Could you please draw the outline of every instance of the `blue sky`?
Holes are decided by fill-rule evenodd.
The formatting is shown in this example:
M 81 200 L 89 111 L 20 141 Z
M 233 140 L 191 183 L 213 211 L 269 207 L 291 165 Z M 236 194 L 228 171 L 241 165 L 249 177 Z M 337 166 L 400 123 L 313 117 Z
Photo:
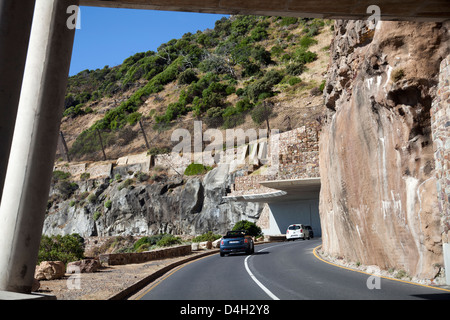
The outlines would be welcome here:
M 173 39 L 178 39 L 186 32 L 196 33 L 198 29 L 202 31 L 208 28 L 214 28 L 215 22 L 223 17 L 223 15 L 179 12 L 121 9 L 81 7 L 81 29 L 76 30 L 75 40 L 70 71 L 69 75 L 73 75 L 83 70 L 102 68 L 107 65 L 111 67 L 121 64 L 124 60 L 135 53 L 156 50 L 161 44 Z

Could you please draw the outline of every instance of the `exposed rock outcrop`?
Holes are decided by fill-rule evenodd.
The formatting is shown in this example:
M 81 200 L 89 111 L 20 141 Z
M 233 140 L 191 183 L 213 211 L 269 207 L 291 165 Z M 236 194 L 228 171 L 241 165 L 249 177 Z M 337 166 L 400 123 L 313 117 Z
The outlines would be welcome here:
M 331 48 L 331 64 L 328 72 L 325 93 L 328 116 L 320 137 L 320 169 L 322 185 L 321 189 L 320 210 L 324 252 L 368 265 L 407 270 L 410 275 L 425 278 L 433 278 L 437 271 L 436 264 L 442 264 L 442 244 L 436 186 L 430 118 L 431 103 L 436 94 L 440 61 L 450 52 L 448 24 L 399 22 L 380 22 L 379 29 L 370 30 L 365 21 L 336 21 L 335 33 Z
M 55 201 L 49 205 L 49 209 L 44 224 L 44 234 L 48 235 L 77 233 L 84 237 L 95 236 L 138 235 L 149 235 L 163 233 L 168 233 L 180 235 L 196 235 L 211 231 L 222 235 L 237 222 L 244 219 L 256 222 L 263 208 L 263 204 L 253 203 L 238 203 L 226 202 L 221 198 L 226 195 L 231 186 L 232 178 L 228 171 L 228 165 L 221 164 L 203 176 L 187 177 L 174 176 L 162 178 L 158 181 L 148 181 L 140 182 L 136 178 L 124 188 L 124 183 L 134 176 L 124 176 L 121 182 L 108 179 L 104 181 L 93 180 L 77 182 L 79 187 L 75 195 L 64 201 Z M 57 189 L 53 189 L 53 194 L 58 193 Z

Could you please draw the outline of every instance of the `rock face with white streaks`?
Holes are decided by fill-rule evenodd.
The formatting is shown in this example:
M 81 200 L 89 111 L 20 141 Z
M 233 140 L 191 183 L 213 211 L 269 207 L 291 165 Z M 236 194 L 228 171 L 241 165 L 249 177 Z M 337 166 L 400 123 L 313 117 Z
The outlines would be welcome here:
M 331 48 L 331 61 L 325 89 L 325 100 L 328 110 L 327 121 L 322 130 L 320 141 L 320 171 L 322 184 L 321 188 L 320 211 L 324 252 L 368 265 L 377 265 L 384 269 L 403 269 L 413 276 L 432 279 L 436 274 L 436 264 L 442 264 L 442 247 L 440 213 L 437 204 L 437 194 L 430 117 L 431 104 L 436 95 L 440 62 L 450 51 L 448 24 L 397 22 L 380 22 L 377 30 L 370 30 L 365 21 L 336 21 L 335 33 Z
M 49 207 L 44 224 L 43 232 L 47 235 L 61 235 L 77 233 L 84 237 L 96 236 L 141 235 L 150 235 L 162 233 L 169 233 L 179 235 L 197 235 L 211 231 L 218 234 L 224 234 L 237 222 L 244 219 L 256 222 L 263 208 L 263 204 L 255 203 L 236 203 L 224 201 L 222 197 L 227 195 L 232 180 L 227 165 L 220 165 L 203 176 L 185 177 L 171 176 L 163 178 L 159 181 L 149 181 L 140 182 L 132 175 L 123 177 L 122 183 L 108 178 L 104 181 L 95 180 L 83 181 L 78 181 L 78 189 L 68 199 L 64 200 L 57 196 L 58 190 L 54 187 L 50 198 L 57 197 L 55 201 L 49 203 Z

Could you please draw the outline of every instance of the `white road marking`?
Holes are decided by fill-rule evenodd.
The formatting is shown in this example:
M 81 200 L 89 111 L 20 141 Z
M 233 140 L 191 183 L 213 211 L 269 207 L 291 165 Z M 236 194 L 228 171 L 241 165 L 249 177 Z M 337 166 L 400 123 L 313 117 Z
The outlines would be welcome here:
M 249 257 L 248 255 L 244 261 L 244 263 L 246 270 L 255 283 L 272 299 L 275 300 L 281 300 L 274 294 L 258 280 L 255 276 L 251 271 L 248 265 L 248 259 L 252 256 L 250 255 Z M 275 247 L 280 245 L 273 245 L 275 246 L 267 247 L 258 251 L 259 252 L 261 252 L 267 249 Z

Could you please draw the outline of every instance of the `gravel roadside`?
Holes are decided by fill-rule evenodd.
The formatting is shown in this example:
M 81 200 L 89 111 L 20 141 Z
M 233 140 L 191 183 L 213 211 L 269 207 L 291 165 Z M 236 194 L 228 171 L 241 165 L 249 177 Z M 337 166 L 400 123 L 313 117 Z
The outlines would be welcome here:
M 176 266 L 188 261 L 210 254 L 218 252 L 217 249 L 200 251 L 184 256 L 153 261 L 149 261 L 144 263 L 113 266 L 106 266 L 93 273 L 83 273 L 76 275 L 67 274 L 61 279 L 40 281 L 40 287 L 37 293 L 42 293 L 56 296 L 56 300 L 98 300 L 121 299 L 122 295 L 126 295 L 128 291 L 133 291 L 135 287 L 139 290 L 140 286 L 150 283 L 152 279 Z

